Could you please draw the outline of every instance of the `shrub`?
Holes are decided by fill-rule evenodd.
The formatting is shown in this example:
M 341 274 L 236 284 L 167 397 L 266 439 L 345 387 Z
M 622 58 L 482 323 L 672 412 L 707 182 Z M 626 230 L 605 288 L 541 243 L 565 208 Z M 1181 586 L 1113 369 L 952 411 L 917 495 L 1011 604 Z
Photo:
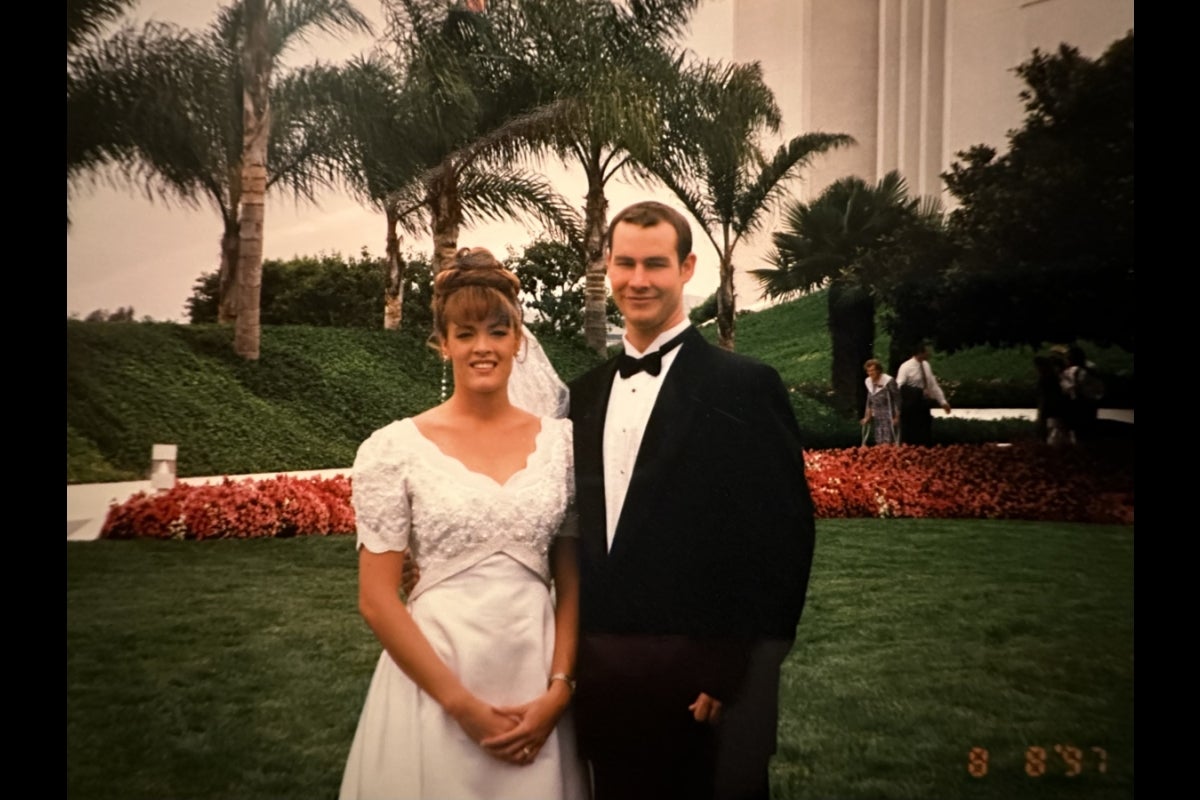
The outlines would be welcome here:
M 324 254 L 314 257 L 297 257 L 287 261 L 264 260 L 260 298 L 262 325 L 306 325 L 324 327 L 382 328 L 387 265 L 384 260 L 373 256 L 364 248 L 359 257 L 345 258 L 339 254 Z M 432 316 L 430 306 L 432 295 L 431 269 L 427 258 L 411 255 L 403 256 L 407 261 L 402 314 L 406 325 L 428 329 Z M 193 286 L 192 295 L 185 302 L 191 324 L 217 323 L 219 283 L 218 272 L 202 273 Z

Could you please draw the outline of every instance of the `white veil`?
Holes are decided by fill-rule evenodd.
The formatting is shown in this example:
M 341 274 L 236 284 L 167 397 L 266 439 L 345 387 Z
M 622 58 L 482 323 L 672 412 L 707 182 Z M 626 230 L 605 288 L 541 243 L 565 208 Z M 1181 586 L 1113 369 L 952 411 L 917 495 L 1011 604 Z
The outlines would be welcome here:
M 567 417 L 569 405 L 568 388 L 558 375 L 537 339 L 527 326 L 523 326 L 521 348 L 514 362 L 508 385 L 509 398 L 513 404 L 535 415 L 558 418 Z

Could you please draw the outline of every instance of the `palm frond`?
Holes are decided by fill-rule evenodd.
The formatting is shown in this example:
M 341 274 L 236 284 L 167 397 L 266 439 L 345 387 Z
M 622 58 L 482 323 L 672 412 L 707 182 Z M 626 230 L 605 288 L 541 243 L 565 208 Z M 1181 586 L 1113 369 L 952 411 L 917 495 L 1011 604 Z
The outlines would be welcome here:
M 231 137 L 240 135 L 240 116 L 235 124 L 221 110 L 227 98 L 224 88 L 229 78 L 224 60 L 214 56 L 203 38 L 174 25 L 152 22 L 139 27 L 127 26 L 71 60 L 68 66 L 68 181 L 81 171 L 112 165 L 128 181 L 144 185 L 148 195 L 195 204 L 199 195 L 211 194 L 214 183 L 223 184 L 227 173 L 227 150 L 223 144 Z
M 343 87 L 342 73 L 336 66 L 314 65 L 287 72 L 277 79 L 272 89 L 272 109 L 268 156 L 268 190 L 277 186 L 287 186 L 297 198 L 312 200 L 317 190 L 332 187 L 338 176 L 342 162 L 339 147 L 342 141 L 342 132 L 331 106 L 331 97 Z
M 469 170 L 460 176 L 458 189 L 463 205 L 464 221 L 470 224 L 483 220 L 500 220 L 510 218 L 514 215 L 539 221 L 555 236 L 567 239 L 577 250 L 582 248 L 582 226 L 577 212 L 543 177 L 517 169 L 507 170 Z
M 66 7 L 67 49 L 68 54 L 82 43 L 100 33 L 106 26 L 119 18 L 128 8 L 134 4 L 136 0 L 67 0 Z
M 847 176 L 827 186 L 811 204 L 793 202 L 785 208 L 784 227 L 774 234 L 773 270 L 757 270 L 754 274 L 769 295 L 776 296 L 817 288 L 827 280 L 867 281 L 872 270 L 869 255 L 918 218 L 919 201 L 908 197 L 906 182 L 898 171 L 890 171 L 872 186 L 858 176 Z
M 335 36 L 343 34 L 373 33 L 368 19 L 348 0 L 270 0 L 268 12 L 271 23 L 273 52 L 282 53 L 295 43 L 308 41 L 313 34 L 320 33 Z
M 778 199 L 786 182 L 795 177 L 797 172 L 810 164 L 815 157 L 834 148 L 849 146 L 855 143 L 854 138 L 846 134 L 831 134 L 815 132 L 794 137 L 778 148 L 775 154 L 738 196 L 732 221 L 739 234 L 745 235 L 757 229 L 766 210 Z
M 564 99 L 544 105 L 503 121 L 491 129 L 477 131 L 473 138 L 449 155 L 448 159 L 460 165 L 470 164 L 480 159 L 503 163 L 511 162 L 535 153 L 541 144 L 550 140 L 565 120 L 571 118 L 576 112 L 577 101 Z
M 372 33 L 369 21 L 349 0 L 268 0 L 268 48 L 274 62 L 296 43 L 308 41 L 315 33 L 335 35 L 351 33 Z M 236 0 L 232 4 L 221 8 L 212 26 L 213 37 L 222 43 L 225 50 L 235 56 L 240 53 L 245 31 L 245 13 L 244 0 Z

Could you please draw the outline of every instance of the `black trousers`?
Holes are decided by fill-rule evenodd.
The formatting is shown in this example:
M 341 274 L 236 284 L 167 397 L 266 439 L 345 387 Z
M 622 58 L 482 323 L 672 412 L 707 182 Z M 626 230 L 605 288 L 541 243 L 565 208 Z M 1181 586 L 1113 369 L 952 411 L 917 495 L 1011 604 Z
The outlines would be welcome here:
M 621 754 L 609 752 L 591 758 L 595 800 L 716 800 L 713 770 L 716 754 L 716 736 L 712 725 L 685 721 L 679 728 L 679 735 L 668 740 L 660 740 L 660 747 Z
M 579 645 L 577 691 L 573 703 L 581 754 L 591 762 L 596 800 L 716 800 L 717 726 L 696 721 L 688 707 L 705 690 L 717 697 L 734 695 L 746 670 L 746 644 L 740 640 L 708 640 L 676 635 L 623 635 L 583 633 Z
M 769 766 L 772 755 L 776 752 L 779 709 L 780 668 L 792 647 L 792 640 L 765 639 L 757 642 L 751 651 L 746 677 L 738 697 L 723 707 L 717 730 L 717 743 L 715 789 L 716 800 L 770 800 Z
M 925 396 L 922 389 L 910 386 L 901 386 L 901 441 L 906 444 L 923 445 L 932 445 L 932 418 L 929 401 Z

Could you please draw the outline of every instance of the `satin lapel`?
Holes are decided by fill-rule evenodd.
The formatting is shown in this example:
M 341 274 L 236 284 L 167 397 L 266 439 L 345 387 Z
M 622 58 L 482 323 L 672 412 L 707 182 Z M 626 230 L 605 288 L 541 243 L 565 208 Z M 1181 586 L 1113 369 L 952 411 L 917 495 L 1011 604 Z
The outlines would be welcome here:
M 704 379 L 704 367 L 707 343 L 694 327 L 680 348 L 680 352 L 667 374 L 646 426 L 610 554 L 615 557 L 628 546 L 628 540 L 639 531 L 654 502 L 661 493 L 662 479 L 674 469 L 678 469 L 677 455 L 693 429 L 697 410 L 700 405 L 695 389 Z
M 612 381 L 616 372 L 615 358 L 606 367 L 592 387 L 593 397 L 587 398 L 581 415 L 576 415 L 574 431 L 577 453 L 581 454 L 577 468 L 577 504 L 581 517 L 581 545 L 594 563 L 603 563 L 608 555 L 603 453 L 604 426 L 611 393 Z

